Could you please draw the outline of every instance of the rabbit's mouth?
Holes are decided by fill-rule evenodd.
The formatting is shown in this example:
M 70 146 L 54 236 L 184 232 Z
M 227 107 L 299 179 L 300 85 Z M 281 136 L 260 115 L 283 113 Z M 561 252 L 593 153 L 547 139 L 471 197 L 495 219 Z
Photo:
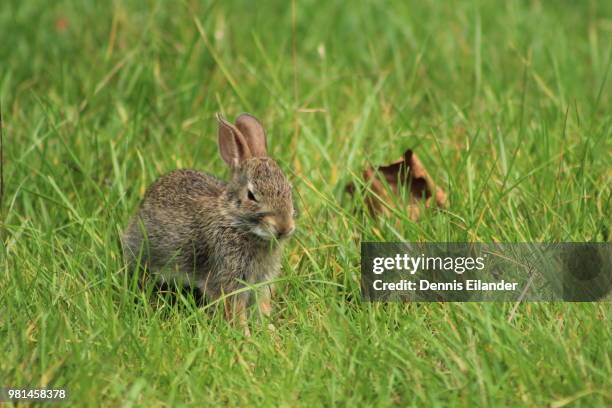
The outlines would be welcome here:
M 289 231 L 279 231 L 272 226 L 264 225 L 260 224 L 251 229 L 253 234 L 267 241 L 280 241 L 289 238 L 293 233 L 296 227 L 292 227 Z

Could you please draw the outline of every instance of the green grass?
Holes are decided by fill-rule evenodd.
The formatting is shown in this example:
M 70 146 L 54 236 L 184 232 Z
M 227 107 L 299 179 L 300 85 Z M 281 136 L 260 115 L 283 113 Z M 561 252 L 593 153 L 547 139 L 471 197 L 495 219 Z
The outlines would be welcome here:
M 604 1 L 414 2 L 296 2 L 237 2 L 158 1 L 68 2 L 2 0 L 0 7 L 0 88 L 5 137 L 5 187 L 0 278 L 0 386 L 67 388 L 73 403 L 90 406 L 349 405 L 609 406 L 612 402 L 610 304 L 521 304 L 511 320 L 512 304 L 367 304 L 359 301 L 359 240 L 503 241 L 610 241 L 612 3 Z M 191 296 L 179 296 L 177 303 L 150 290 L 140 291 L 125 270 L 117 240 L 148 184 L 162 174 L 178 167 L 192 167 L 228 176 L 216 148 L 215 111 L 232 118 L 241 111 L 253 112 L 268 126 L 270 150 L 294 180 L 301 212 L 297 235 L 286 250 L 272 321 L 278 330 L 272 334 L 254 320 L 250 339 L 216 315 L 202 313 Z M 371 220 L 360 212 L 361 202 L 345 195 L 344 187 L 368 162 L 379 164 L 394 160 L 407 148 L 414 148 L 436 181 L 449 193 L 449 211 L 429 213 L 417 224 L 401 213 L 392 219 Z

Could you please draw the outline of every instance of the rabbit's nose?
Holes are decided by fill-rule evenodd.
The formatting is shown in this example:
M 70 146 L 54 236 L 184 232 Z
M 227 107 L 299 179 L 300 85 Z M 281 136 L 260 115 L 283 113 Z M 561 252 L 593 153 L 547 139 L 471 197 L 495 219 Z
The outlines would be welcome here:
M 285 238 L 290 236 L 295 230 L 295 225 L 292 219 L 288 219 L 281 217 L 267 216 L 269 217 L 264 218 L 265 223 L 269 226 L 269 228 L 276 238 L 277 239 Z
M 279 229 L 277 230 L 277 234 L 276 234 L 278 239 L 283 238 L 289 237 L 290 236 L 294 233 L 295 229 L 295 227 L 294 225 L 290 225 L 286 227 L 281 229 Z

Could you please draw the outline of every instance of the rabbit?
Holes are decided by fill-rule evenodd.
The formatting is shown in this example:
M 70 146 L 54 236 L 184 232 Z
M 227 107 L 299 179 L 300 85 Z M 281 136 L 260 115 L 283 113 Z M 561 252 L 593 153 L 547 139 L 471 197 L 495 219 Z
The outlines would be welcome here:
M 137 212 L 130 221 L 121 239 L 124 255 L 129 264 L 136 265 L 138 261 L 163 282 L 173 281 L 197 286 L 206 297 L 213 300 L 242 288 L 247 284 L 258 284 L 274 279 L 279 275 L 282 250 L 285 242 L 295 231 L 295 217 L 291 184 L 279 166 L 268 154 L 266 135 L 263 127 L 257 119 L 249 114 L 244 113 L 238 116 L 234 126 L 218 115 L 218 145 L 221 157 L 231 169 L 231 181 L 225 182 L 211 175 L 188 169 L 175 170 L 157 180 L 148 188 Z M 243 290 L 224 303 L 226 318 L 241 325 L 248 335 L 247 309 L 253 302 L 251 290 Z M 272 286 L 264 284 L 257 298 L 257 305 L 264 316 L 270 316 Z

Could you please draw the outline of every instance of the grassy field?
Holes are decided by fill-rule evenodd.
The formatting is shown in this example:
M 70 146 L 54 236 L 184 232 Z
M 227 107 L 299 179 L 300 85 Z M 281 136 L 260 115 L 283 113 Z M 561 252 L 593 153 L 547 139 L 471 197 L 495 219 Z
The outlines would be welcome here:
M 0 297 L 0 386 L 67 388 L 72 404 L 92 406 L 332 405 L 421 406 L 608 406 L 612 405 L 611 305 L 554 303 L 515 304 L 370 304 L 359 301 L 359 240 L 496 241 L 609 241 L 612 128 L 612 3 L 604 1 L 412 2 L 261 2 L 135 1 L 93 2 L 3 0 L 0 5 L 0 94 L 4 124 L 4 186 Z M 285 253 L 272 320 L 276 333 L 254 319 L 249 339 L 216 314 L 203 313 L 191 295 L 170 296 L 139 288 L 125 269 L 117 239 L 150 182 L 174 168 L 191 167 L 228 176 L 217 151 L 215 111 L 232 118 L 244 110 L 256 114 L 268 127 L 270 149 L 294 182 L 300 213 L 298 232 Z M 392 219 L 370 219 L 359 210 L 363 201 L 346 196 L 344 184 L 354 180 L 366 163 L 381 164 L 395 159 L 407 148 L 413 148 L 449 197 L 449 210 L 427 213 L 417 224 L 400 212 Z

